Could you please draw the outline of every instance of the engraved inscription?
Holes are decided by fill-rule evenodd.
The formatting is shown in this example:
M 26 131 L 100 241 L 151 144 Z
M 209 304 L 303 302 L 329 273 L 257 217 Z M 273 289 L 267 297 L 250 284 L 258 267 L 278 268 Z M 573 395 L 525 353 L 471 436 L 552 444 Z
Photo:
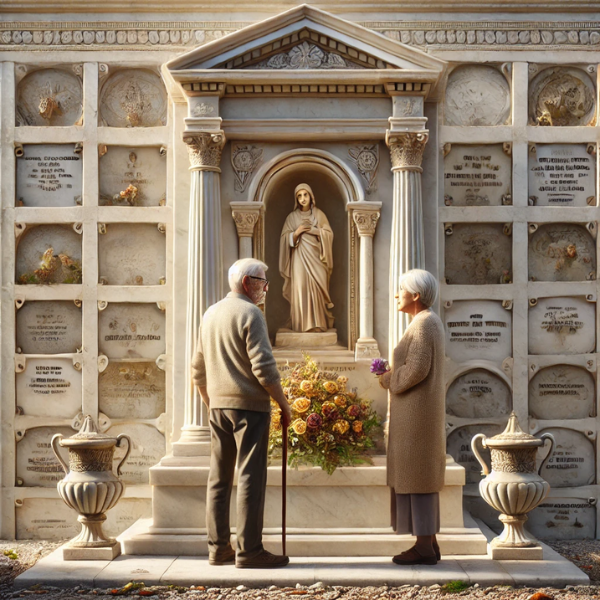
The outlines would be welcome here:
M 566 540 L 584 539 L 590 537 L 590 532 L 594 531 L 596 523 L 596 508 L 584 498 L 550 498 L 528 514 L 527 528 L 539 539 Z
M 448 388 L 446 399 L 446 410 L 448 415 L 464 418 L 494 418 L 509 414 L 512 406 L 512 394 L 506 382 L 497 375 L 485 369 L 474 369 L 456 378 Z

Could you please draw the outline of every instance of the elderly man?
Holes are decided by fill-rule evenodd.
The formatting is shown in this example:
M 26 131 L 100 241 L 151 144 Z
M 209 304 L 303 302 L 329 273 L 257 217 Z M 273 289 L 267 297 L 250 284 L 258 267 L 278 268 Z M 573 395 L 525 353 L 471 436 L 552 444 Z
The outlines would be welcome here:
M 219 565 L 234 562 L 237 568 L 266 568 L 283 567 L 289 563 L 289 557 L 274 555 L 263 548 L 262 535 L 267 473 L 267 455 L 270 420 L 270 398 L 274 399 L 282 410 L 282 427 L 289 427 L 291 412 L 282 389 L 263 314 L 258 305 L 263 303 L 269 283 L 265 276 L 266 264 L 254 259 L 242 259 L 233 264 L 229 271 L 229 283 L 231 290 L 224 299 L 209 308 L 204 315 L 192 364 L 194 382 L 205 404 L 209 407 L 212 449 L 207 494 L 207 525 L 210 565 Z M 238 466 L 237 507 L 237 552 L 233 550 L 230 541 L 230 502 L 236 459 Z

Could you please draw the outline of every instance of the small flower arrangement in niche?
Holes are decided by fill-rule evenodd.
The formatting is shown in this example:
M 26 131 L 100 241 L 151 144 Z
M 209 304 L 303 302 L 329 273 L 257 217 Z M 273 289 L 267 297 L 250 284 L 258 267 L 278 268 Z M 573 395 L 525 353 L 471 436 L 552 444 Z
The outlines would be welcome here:
M 288 433 L 289 452 L 288 463 L 292 468 L 301 465 L 319 466 L 330 475 L 338 466 L 351 466 L 363 463 L 372 463 L 368 452 L 375 447 L 374 435 L 380 426 L 380 421 L 370 402 L 357 397 L 356 391 L 347 389 L 348 378 L 337 373 L 321 370 L 315 361 L 305 354 L 303 362 L 286 367 L 282 373 L 282 385 L 286 399 L 291 406 L 292 420 Z M 281 457 L 282 436 L 281 411 L 273 401 L 269 445 L 269 458 Z
M 82 266 L 80 261 L 72 258 L 65 254 L 54 255 L 54 250 L 51 246 L 43 253 L 39 268 L 36 269 L 32 272 L 27 272 L 20 275 L 17 281 L 20 284 L 50 284 L 54 283 L 79 284 L 82 282 Z

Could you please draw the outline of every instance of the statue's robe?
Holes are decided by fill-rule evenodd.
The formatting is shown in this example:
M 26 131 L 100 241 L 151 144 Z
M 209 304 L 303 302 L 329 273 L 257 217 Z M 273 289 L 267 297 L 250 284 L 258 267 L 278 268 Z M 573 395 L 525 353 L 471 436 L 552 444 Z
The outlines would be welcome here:
M 333 266 L 333 233 L 326 215 L 314 205 L 310 211 L 293 210 L 286 219 L 281 233 L 279 270 L 284 279 L 283 296 L 291 305 L 291 330 L 298 332 L 306 332 L 312 329 L 319 328 L 325 331 L 333 327 L 334 320 L 330 310 L 333 306 L 329 292 L 329 282 Z M 307 233 L 300 235 L 295 245 L 293 243 L 293 234 L 299 226 L 307 221 L 318 235 Z

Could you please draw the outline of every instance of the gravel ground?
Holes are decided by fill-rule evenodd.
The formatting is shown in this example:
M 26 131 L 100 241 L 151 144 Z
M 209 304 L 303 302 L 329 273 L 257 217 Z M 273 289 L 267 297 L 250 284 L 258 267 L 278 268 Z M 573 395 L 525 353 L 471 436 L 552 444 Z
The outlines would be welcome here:
M 41 596 L 48 600 L 93 597 L 98 600 L 106 600 L 120 596 L 145 597 L 162 600 L 167 598 L 209 600 L 276 600 L 295 597 L 306 597 L 312 600 L 411 600 L 415 598 L 449 600 L 457 599 L 466 600 L 486 599 L 491 600 L 571 600 L 600 599 L 600 540 L 554 542 L 549 545 L 584 571 L 591 579 L 591 586 L 569 586 L 565 589 L 543 588 L 514 588 L 506 586 L 481 587 L 477 584 L 470 587 L 460 582 L 452 582 L 446 585 L 420 586 L 405 585 L 397 588 L 381 587 L 356 587 L 324 586 L 318 583 L 310 587 L 282 588 L 275 586 L 259 589 L 246 589 L 243 585 L 236 588 L 182 588 L 171 586 L 142 587 L 132 586 L 116 590 L 106 589 L 85 589 L 80 586 L 65 590 L 41 585 L 24 590 L 14 590 L 12 584 L 15 577 L 35 564 L 37 560 L 52 552 L 64 542 L 27 541 L 19 542 L 0 542 L 0 599 Z

